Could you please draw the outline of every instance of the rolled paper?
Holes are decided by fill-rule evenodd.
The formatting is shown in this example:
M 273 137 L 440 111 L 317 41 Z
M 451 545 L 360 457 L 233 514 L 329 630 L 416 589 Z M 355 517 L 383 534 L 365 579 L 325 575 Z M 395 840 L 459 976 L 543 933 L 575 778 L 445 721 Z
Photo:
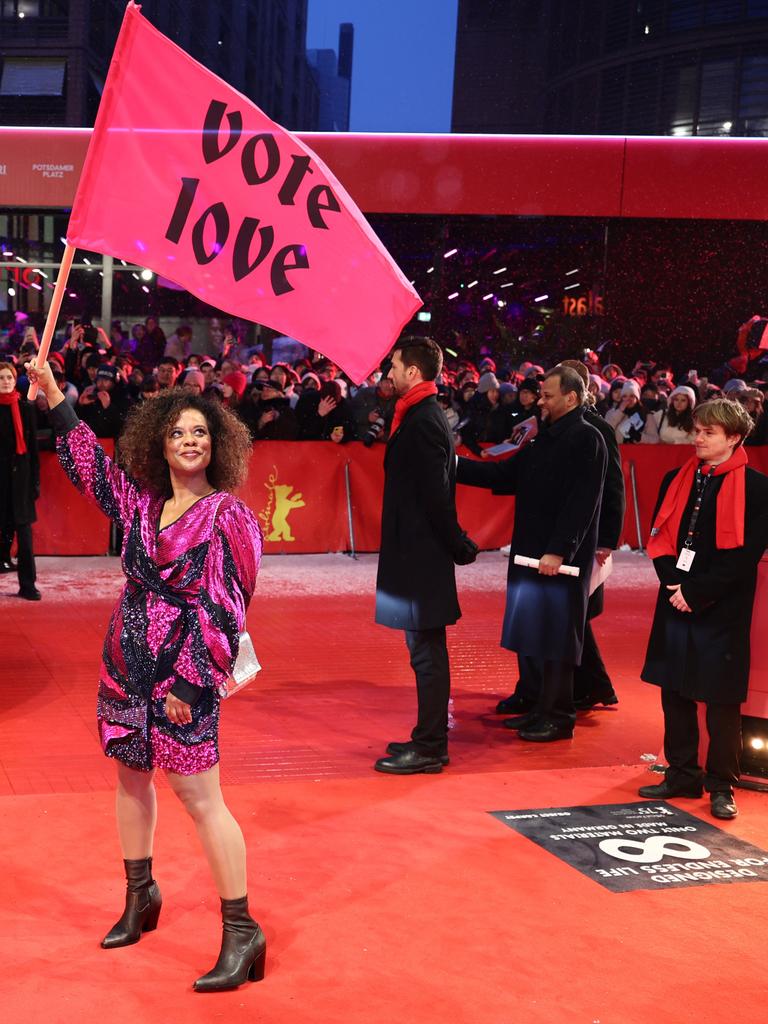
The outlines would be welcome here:
M 540 561 L 539 559 L 521 555 L 515 555 L 513 559 L 514 564 L 535 569 L 539 568 Z M 558 574 L 561 574 L 576 577 L 580 576 L 580 567 L 564 564 L 558 568 Z

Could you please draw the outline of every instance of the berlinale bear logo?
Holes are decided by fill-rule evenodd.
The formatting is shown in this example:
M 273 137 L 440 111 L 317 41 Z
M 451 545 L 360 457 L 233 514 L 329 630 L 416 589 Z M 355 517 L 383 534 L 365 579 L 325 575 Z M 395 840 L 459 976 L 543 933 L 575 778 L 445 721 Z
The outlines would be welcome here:
M 306 505 L 301 492 L 293 493 L 293 485 L 278 484 L 278 472 L 277 467 L 273 465 L 273 471 L 269 476 L 265 486 L 269 492 L 266 506 L 259 515 L 267 542 L 294 542 L 295 538 L 288 522 L 288 516 L 295 509 L 300 508 Z

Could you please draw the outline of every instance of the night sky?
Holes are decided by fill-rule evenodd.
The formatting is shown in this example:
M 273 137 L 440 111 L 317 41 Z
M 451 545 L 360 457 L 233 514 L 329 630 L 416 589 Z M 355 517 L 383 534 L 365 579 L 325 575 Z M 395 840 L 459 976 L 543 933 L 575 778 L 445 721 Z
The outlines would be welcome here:
M 340 22 L 353 22 L 355 30 L 352 89 L 351 130 L 365 132 L 450 132 L 457 8 L 457 0 L 319 0 L 308 0 L 307 47 L 338 49 L 338 31 Z

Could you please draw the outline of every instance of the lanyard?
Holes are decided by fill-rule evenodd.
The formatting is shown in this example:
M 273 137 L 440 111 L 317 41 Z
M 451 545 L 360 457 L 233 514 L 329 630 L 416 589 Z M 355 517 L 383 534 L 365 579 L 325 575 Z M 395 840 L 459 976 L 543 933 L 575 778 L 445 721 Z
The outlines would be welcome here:
M 710 467 L 700 467 L 696 469 L 695 482 L 697 492 L 696 497 L 684 543 L 684 547 L 688 549 L 692 548 L 694 534 L 696 525 L 701 508 L 706 485 L 711 475 L 709 471 Z M 702 470 L 707 469 L 706 473 Z

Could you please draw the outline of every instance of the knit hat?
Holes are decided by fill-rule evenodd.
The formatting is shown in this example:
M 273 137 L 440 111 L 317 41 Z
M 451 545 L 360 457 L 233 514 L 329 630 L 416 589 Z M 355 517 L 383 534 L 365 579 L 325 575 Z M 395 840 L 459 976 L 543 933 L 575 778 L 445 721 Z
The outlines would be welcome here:
M 534 377 L 523 379 L 518 388 L 518 394 L 523 391 L 529 391 L 538 397 L 541 390 L 539 381 Z
M 733 392 L 737 392 L 747 390 L 747 383 L 742 379 L 738 378 L 734 378 L 727 381 L 723 386 L 722 390 L 724 395 L 728 395 Z
M 118 372 L 116 366 L 109 364 L 104 364 L 98 367 L 96 375 L 96 379 L 102 378 L 103 379 L 108 379 L 114 382 L 117 378 Z
M 498 390 L 500 386 L 497 378 L 493 372 L 486 372 L 481 375 L 478 384 L 478 390 L 482 395 L 493 389 Z
M 622 386 L 621 395 L 622 398 L 632 395 L 639 401 L 641 396 L 640 391 L 640 387 L 637 381 L 633 379 L 629 379 L 624 382 Z
M 609 384 L 600 376 L 596 374 L 589 374 L 589 379 L 590 383 L 596 385 L 601 396 L 607 394 L 609 390 Z
M 205 378 L 201 371 L 192 368 L 187 370 L 183 379 L 183 386 L 198 386 L 202 392 L 206 386 Z
M 232 388 L 238 399 L 241 399 L 247 385 L 247 379 L 245 374 L 241 371 L 236 370 L 222 378 L 222 383 L 227 385 Z
M 302 375 L 301 380 L 301 384 L 305 386 L 308 381 L 313 382 L 318 390 L 320 386 L 320 380 L 317 374 L 313 372 L 309 371 Z
M 674 397 L 680 394 L 684 395 L 688 398 L 690 409 L 694 409 L 697 401 L 696 393 L 693 388 L 685 385 L 676 386 L 670 393 L 669 398 L 670 403 Z
M 500 385 L 500 394 L 502 397 L 509 394 L 516 394 L 517 389 L 512 383 L 506 382 L 502 382 Z

